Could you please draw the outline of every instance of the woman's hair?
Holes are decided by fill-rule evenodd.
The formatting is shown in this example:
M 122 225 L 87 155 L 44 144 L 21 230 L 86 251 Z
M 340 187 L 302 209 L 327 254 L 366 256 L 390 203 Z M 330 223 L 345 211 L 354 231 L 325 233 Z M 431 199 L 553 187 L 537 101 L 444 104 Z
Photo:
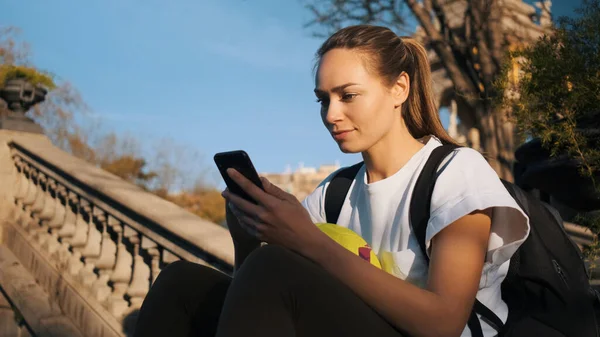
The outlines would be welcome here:
M 363 54 L 367 69 L 373 71 L 383 79 L 385 85 L 390 87 L 395 83 L 402 72 L 406 72 L 410 79 L 410 88 L 407 100 L 402 107 L 402 116 L 411 135 L 416 139 L 433 134 L 444 143 L 456 143 L 448 134 L 443 127 L 433 98 L 431 74 L 430 67 L 424 47 L 413 38 L 398 36 L 388 28 L 379 26 L 367 25 L 356 25 L 344 28 L 338 31 L 326 40 L 316 53 L 317 60 L 321 59 L 326 52 L 337 48 L 355 50 Z

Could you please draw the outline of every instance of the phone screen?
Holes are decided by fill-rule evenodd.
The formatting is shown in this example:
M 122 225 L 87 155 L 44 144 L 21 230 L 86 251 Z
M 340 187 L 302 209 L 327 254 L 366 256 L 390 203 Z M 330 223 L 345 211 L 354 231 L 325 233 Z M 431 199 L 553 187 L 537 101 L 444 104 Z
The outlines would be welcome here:
M 242 150 L 237 150 L 235 151 L 223 152 L 215 154 L 214 160 L 230 192 L 235 194 L 251 202 L 256 203 L 256 201 L 250 196 L 236 183 L 231 179 L 227 173 L 227 169 L 231 168 L 235 169 L 260 188 L 263 189 L 262 183 L 258 174 L 254 167 L 254 166 L 246 152 Z

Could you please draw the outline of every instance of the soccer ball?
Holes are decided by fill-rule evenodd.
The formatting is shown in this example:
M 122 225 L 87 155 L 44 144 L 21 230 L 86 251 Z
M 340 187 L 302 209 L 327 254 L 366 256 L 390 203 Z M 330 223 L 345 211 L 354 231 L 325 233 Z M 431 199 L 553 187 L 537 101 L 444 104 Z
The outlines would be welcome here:
M 372 250 L 365 240 L 355 232 L 347 228 L 345 228 L 335 224 L 325 223 L 317 223 L 317 227 L 332 239 L 345 248 L 380 269 L 381 269 L 381 265 L 376 254 Z

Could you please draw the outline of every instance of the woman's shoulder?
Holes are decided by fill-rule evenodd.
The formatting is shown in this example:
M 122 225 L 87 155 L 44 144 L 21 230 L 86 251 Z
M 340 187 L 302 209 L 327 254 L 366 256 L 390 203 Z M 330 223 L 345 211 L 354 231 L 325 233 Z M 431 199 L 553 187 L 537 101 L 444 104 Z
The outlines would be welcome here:
M 443 161 L 438 169 L 438 181 L 446 182 L 453 182 L 456 184 L 462 184 L 466 186 L 472 186 L 474 183 L 479 184 L 491 182 L 494 183 L 500 183 L 499 177 L 482 153 L 472 148 L 466 147 L 460 147 L 456 149 Z
M 468 147 L 459 147 L 454 150 L 452 154 L 447 158 L 446 163 L 451 164 L 451 166 L 455 168 L 472 169 L 492 169 L 482 153 L 472 148 Z M 441 169 L 444 169 L 443 164 Z
M 440 166 L 436 183 L 434 189 L 431 202 L 432 213 L 442 209 L 455 206 L 468 199 L 477 200 L 481 200 L 482 198 L 501 201 L 502 200 L 509 200 L 509 194 L 498 175 L 481 153 L 471 148 L 461 147 L 452 152 L 444 162 Z

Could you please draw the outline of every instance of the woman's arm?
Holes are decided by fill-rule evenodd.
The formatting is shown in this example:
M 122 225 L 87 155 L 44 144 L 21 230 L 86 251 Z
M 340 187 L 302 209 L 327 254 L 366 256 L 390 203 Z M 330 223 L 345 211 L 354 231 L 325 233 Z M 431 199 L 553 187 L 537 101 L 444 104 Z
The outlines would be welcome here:
M 324 235 L 310 245 L 300 248 L 300 253 L 315 261 L 332 274 L 340 279 L 368 304 L 394 325 L 412 336 L 460 336 L 466 324 L 477 293 L 486 253 L 491 226 L 491 219 L 489 211 L 473 213 L 463 217 L 446 227 L 433 238 L 428 281 L 426 290 L 415 286 L 373 266 L 355 255 Z

